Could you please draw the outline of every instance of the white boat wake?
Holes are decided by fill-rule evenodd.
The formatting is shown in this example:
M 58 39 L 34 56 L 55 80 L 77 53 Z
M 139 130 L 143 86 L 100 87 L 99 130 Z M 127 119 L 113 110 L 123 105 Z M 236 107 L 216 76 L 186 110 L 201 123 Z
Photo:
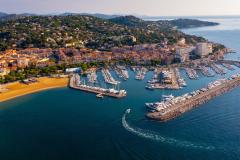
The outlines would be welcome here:
M 164 143 L 170 144 L 181 147 L 190 148 L 201 149 L 210 150 L 214 150 L 215 148 L 216 147 L 205 145 L 202 144 L 202 145 L 194 143 L 192 143 L 188 141 L 183 141 L 172 138 L 166 137 L 164 137 L 158 134 L 151 131 L 145 130 L 139 128 L 133 127 L 128 124 L 126 120 L 126 117 L 130 112 L 132 110 L 128 109 L 127 109 L 122 118 L 122 124 L 125 129 L 130 132 L 140 137 L 141 137 Z

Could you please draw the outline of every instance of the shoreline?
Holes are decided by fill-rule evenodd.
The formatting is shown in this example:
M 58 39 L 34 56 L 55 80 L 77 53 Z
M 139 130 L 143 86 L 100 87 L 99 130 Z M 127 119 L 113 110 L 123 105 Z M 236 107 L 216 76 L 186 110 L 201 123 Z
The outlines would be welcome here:
M 0 103 L 8 101 L 19 97 L 31 94 L 36 93 L 47 90 L 58 88 L 63 88 L 68 86 L 68 78 L 51 78 L 43 77 L 38 79 L 38 82 L 26 85 L 19 82 L 14 82 L 6 85 L 6 87 L 8 90 L 6 92 L 0 93 Z

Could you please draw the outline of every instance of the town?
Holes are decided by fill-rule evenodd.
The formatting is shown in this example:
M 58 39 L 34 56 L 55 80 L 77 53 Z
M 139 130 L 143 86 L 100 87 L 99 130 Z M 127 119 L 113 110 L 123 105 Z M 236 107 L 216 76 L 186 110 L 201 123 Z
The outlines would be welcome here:
M 68 48 L 53 49 L 49 48 L 48 49 L 30 48 L 17 51 L 18 50 L 6 50 L 0 54 L 0 83 L 6 82 L 10 82 L 16 80 L 20 80 L 33 76 L 41 76 L 38 71 L 34 72 L 34 69 L 43 70 L 44 75 L 48 74 L 59 73 L 63 73 L 67 67 L 76 66 L 80 67 L 81 66 L 83 70 L 86 70 L 86 64 L 97 65 L 103 66 L 121 63 L 127 65 L 134 65 L 153 66 L 162 65 L 181 64 L 192 63 L 192 58 L 202 60 L 200 59 L 207 58 L 209 62 L 209 60 L 215 60 L 223 58 L 224 53 L 229 51 L 226 49 L 220 49 L 213 53 L 213 48 L 214 44 L 210 43 L 199 43 L 195 46 L 190 46 L 186 44 L 184 39 L 182 39 L 175 45 L 151 44 L 136 45 L 132 46 L 127 46 L 119 48 L 116 47 L 111 50 L 113 51 L 101 51 L 84 48 L 80 49 Z M 33 72 L 24 73 L 24 70 L 29 70 L 29 68 Z M 15 77 L 10 77 L 16 71 Z M 49 67 L 49 70 L 44 69 Z

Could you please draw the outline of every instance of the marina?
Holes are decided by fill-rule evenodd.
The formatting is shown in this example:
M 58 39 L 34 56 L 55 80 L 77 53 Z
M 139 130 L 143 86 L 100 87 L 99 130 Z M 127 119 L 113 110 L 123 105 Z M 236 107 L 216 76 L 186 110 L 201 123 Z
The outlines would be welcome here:
M 107 96 L 117 98 L 122 98 L 126 96 L 127 94 L 128 93 L 124 90 L 117 90 L 113 88 L 109 89 L 101 88 L 99 87 L 89 86 L 81 83 L 80 78 L 81 77 L 77 74 L 75 74 L 71 76 L 69 82 L 69 86 L 70 88 L 83 91 L 97 94 L 98 99 L 99 98 L 103 98 L 103 96 Z

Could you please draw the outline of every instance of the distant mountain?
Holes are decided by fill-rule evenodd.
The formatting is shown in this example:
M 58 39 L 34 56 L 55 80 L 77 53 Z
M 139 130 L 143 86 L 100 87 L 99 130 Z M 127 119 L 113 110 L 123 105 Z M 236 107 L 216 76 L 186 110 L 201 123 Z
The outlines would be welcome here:
M 29 13 L 22 13 L 18 15 L 22 16 L 37 16 L 39 14 Z
M 106 19 L 110 19 L 115 18 L 121 16 L 119 15 L 110 15 L 97 13 L 93 14 L 83 13 L 80 15 L 88 15 L 93 16 L 99 18 Z
M 204 21 L 202 21 L 194 19 L 180 19 L 168 20 L 150 21 L 145 21 L 139 18 L 132 16 L 121 16 L 119 17 L 118 17 L 110 19 L 111 22 L 116 23 L 121 25 L 125 25 L 129 27 L 139 27 L 154 26 L 158 26 L 170 28 L 176 28 L 180 29 L 187 28 L 193 28 L 197 27 L 212 26 L 219 25 L 219 23 Z
M 219 25 L 219 23 L 204 21 L 197 20 L 195 19 L 175 19 L 177 20 L 172 20 L 168 21 L 171 25 L 180 29 L 187 28 L 194 28 L 199 27 L 210 26 L 214 26 Z
M 0 21 L 17 20 L 16 19 L 27 17 L 30 16 L 37 16 L 37 14 L 26 13 L 18 14 L 9 14 L 0 12 Z
M 14 14 L 8 14 L 4 16 L 2 16 L 0 17 L 0 21 L 5 21 L 18 19 L 23 17 L 25 16 Z
M 7 16 L 9 14 L 2 12 L 0 12 L 0 17 Z
M 82 15 L 86 15 L 95 17 L 103 19 L 110 19 L 115 18 L 121 16 L 119 15 L 111 15 L 96 13 L 91 14 L 93 13 L 71 13 L 65 12 L 67 13 L 59 14 L 59 16 L 67 16 Z

